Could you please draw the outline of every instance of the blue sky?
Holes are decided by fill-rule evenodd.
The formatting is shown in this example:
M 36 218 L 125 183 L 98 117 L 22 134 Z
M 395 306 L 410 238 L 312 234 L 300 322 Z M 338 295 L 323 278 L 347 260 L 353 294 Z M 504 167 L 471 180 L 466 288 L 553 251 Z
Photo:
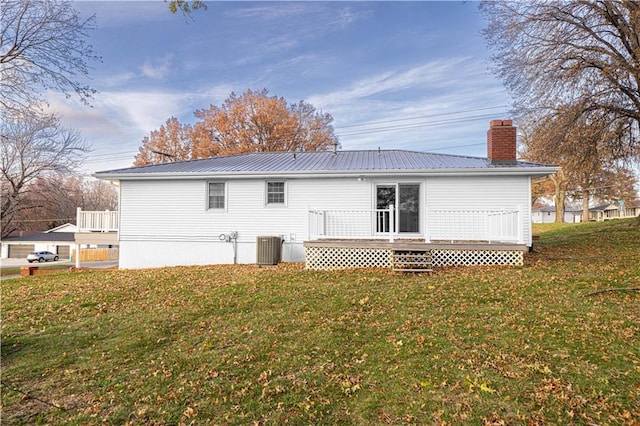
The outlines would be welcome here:
M 232 91 L 240 94 L 249 89 L 264 89 L 291 102 L 303 100 L 334 117 L 334 128 L 344 149 L 406 149 L 479 156 L 486 155 L 485 139 L 489 120 L 508 118 L 510 100 L 501 82 L 490 71 L 489 54 L 479 33 L 485 24 L 475 2 L 450 1 L 396 2 L 211 2 L 207 10 L 194 13 L 193 20 L 169 13 L 167 4 L 159 0 L 140 2 L 75 2 L 75 7 L 85 16 L 96 15 L 97 30 L 91 32 L 88 40 L 102 58 L 102 63 L 92 63 L 91 84 L 98 91 L 90 108 L 54 93 L 48 95 L 51 108 L 60 114 L 65 124 L 79 130 L 93 149 L 85 165 L 85 173 L 130 166 L 143 138 L 173 115 L 184 123 L 195 123 L 193 111 L 222 103 Z

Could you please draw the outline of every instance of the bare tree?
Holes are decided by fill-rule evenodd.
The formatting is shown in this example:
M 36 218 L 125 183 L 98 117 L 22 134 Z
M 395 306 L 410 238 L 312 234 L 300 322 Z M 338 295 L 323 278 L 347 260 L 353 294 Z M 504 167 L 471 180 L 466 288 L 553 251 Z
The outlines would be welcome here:
M 93 180 L 91 181 L 84 181 L 82 187 L 83 200 L 81 204 L 75 204 L 86 210 L 117 210 L 118 206 L 118 193 L 115 187 L 110 183 L 100 180 Z
M 0 168 L 1 203 L 1 236 L 5 237 L 16 229 L 16 220 L 24 210 L 35 207 L 31 193 L 35 188 L 36 179 L 46 179 L 56 173 L 72 173 L 89 149 L 77 132 L 61 126 L 58 118 L 54 115 L 35 115 L 26 113 L 19 115 L 7 115 L 0 126 L 2 158 Z
M 53 89 L 61 92 L 68 96 L 74 93 L 86 104 L 96 91 L 79 80 L 88 76 L 89 68 L 87 61 L 99 59 L 92 47 L 85 42 L 90 30 L 95 28 L 93 16 L 87 19 L 82 18 L 69 1 L 39 0 L 0 0 L 0 94 L 0 105 L 6 110 L 24 110 L 44 101 L 42 94 L 48 89 Z
M 570 111 L 571 117 L 585 115 L 580 119 L 573 120 L 577 128 L 569 131 L 576 134 L 588 129 L 581 124 L 587 123 L 592 134 L 586 140 L 578 137 L 564 139 L 573 144 L 573 149 L 565 152 L 570 156 L 576 156 L 572 162 L 588 161 L 593 166 L 600 158 L 585 158 L 595 153 L 607 160 L 636 160 L 640 153 L 640 2 L 629 0 L 616 1 L 596 0 L 579 0 L 534 2 L 485 1 L 479 6 L 489 23 L 483 34 L 489 46 L 495 52 L 493 58 L 497 75 L 501 77 L 515 100 L 515 108 L 519 116 L 532 114 L 548 118 L 537 122 L 553 121 Z M 607 169 L 607 164 L 599 164 L 598 168 Z
M 117 192 L 114 186 L 104 181 L 90 180 L 75 176 L 67 177 L 62 174 L 49 174 L 46 178 L 36 178 L 29 186 L 29 191 L 23 199 L 23 204 L 31 206 L 30 208 L 21 210 L 15 217 L 14 221 L 15 227 L 21 230 L 43 231 L 70 222 L 75 222 L 77 208 L 80 207 L 84 210 L 117 210 Z
M 600 124 L 626 130 L 605 143 L 611 155 L 617 158 L 627 158 L 637 155 L 639 146 L 638 125 L 640 118 L 640 3 L 636 1 L 571 0 L 567 1 L 529 2 L 486 1 L 481 3 L 481 10 L 489 21 L 483 33 L 488 44 L 495 52 L 493 59 L 497 73 L 503 80 L 516 101 L 516 108 L 521 111 L 556 112 L 562 108 L 580 106 L 582 112 L 591 115 L 598 113 Z

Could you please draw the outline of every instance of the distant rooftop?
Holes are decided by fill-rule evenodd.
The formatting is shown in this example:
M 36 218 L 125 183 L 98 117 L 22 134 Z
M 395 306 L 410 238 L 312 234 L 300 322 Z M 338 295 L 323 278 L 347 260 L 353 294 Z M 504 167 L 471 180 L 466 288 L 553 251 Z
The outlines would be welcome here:
M 399 150 L 360 150 L 340 151 L 335 152 L 331 151 L 305 152 L 259 152 L 209 158 L 103 171 L 96 173 L 96 177 L 109 178 L 162 175 L 246 174 L 293 173 L 323 173 L 390 172 L 431 171 L 477 169 L 519 169 L 554 168 L 550 165 L 520 161 L 505 163 L 492 163 L 488 158 Z
M 41 232 L 39 233 L 31 234 L 22 236 L 5 238 L 3 242 L 9 243 L 14 242 L 75 242 L 75 234 L 72 232 Z

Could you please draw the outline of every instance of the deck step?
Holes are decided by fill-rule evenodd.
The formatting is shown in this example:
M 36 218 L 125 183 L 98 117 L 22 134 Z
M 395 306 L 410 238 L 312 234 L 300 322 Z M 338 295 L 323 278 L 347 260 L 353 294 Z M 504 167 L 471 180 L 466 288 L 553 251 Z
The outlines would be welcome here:
M 392 271 L 401 272 L 425 272 L 429 273 L 432 272 L 432 264 L 429 250 L 394 250 L 392 255 L 393 263 Z

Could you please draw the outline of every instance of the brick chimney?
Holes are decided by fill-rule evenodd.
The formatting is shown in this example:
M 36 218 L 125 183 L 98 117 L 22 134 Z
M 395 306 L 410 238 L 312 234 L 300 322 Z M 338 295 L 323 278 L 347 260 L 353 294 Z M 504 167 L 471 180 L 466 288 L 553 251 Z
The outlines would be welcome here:
M 512 124 L 512 120 L 491 120 L 490 127 L 487 133 L 487 156 L 492 163 L 512 163 L 516 161 L 516 128 Z

